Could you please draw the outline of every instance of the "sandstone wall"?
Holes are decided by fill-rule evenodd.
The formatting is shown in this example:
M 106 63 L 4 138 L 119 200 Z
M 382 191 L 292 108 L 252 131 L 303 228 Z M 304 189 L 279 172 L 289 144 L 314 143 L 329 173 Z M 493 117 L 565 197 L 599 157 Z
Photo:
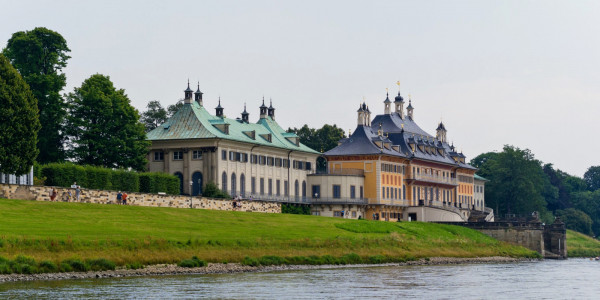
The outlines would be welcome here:
M 213 199 L 209 198 L 184 196 L 180 195 L 168 195 L 137 193 L 128 193 L 127 204 L 139 206 L 160 207 L 190 208 L 190 204 L 195 209 L 221 210 L 272 213 L 281 213 L 281 204 L 276 202 L 254 201 L 236 201 L 239 206 L 234 209 L 233 204 L 234 200 Z M 95 204 L 116 204 L 117 191 L 113 191 L 86 189 L 82 189 L 78 202 L 75 198 L 75 190 L 70 188 L 55 187 L 57 191 L 57 196 L 55 201 L 64 202 L 97 203 Z M 0 184 L 0 198 L 17 199 L 41 201 L 50 201 L 50 195 L 52 191 L 52 187 L 44 186 L 32 186 L 8 184 Z M 72 194 L 69 198 L 69 190 Z

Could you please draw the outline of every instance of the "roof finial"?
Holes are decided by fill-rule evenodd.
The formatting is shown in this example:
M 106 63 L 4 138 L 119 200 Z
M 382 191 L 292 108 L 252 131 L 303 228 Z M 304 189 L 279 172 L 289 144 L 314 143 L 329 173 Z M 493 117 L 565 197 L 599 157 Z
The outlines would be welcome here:
M 189 78 L 188 79 L 188 89 L 191 87 L 189 86 L 190 84 Z

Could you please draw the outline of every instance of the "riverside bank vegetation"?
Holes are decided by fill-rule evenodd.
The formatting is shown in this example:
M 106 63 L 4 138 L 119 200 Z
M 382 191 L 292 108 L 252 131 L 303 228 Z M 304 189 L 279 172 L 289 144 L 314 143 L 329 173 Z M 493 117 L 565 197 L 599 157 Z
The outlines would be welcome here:
M 539 257 L 537 253 L 527 249 L 498 241 L 477 231 L 457 226 L 415 222 L 394 223 L 287 214 L 269 214 L 240 212 L 90 204 L 82 203 L 42 202 L 0 199 L 0 210 L 3 216 L 0 220 L 0 257 L 0 272 L 41 272 L 101 270 L 116 267 L 138 268 L 146 265 L 182 262 L 201 265 L 205 262 L 222 263 L 244 263 L 249 265 L 282 264 L 342 264 L 400 262 L 429 257 L 488 257 L 492 256 Z

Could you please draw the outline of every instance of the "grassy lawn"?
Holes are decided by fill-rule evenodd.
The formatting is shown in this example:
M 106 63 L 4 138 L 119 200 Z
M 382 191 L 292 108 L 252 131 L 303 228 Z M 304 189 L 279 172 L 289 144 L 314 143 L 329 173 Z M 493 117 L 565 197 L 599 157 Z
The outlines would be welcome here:
M 0 255 L 11 259 L 20 254 L 40 260 L 60 261 L 71 258 L 105 258 L 122 265 L 133 262 L 147 264 L 174 262 L 194 256 L 212 262 L 241 262 L 245 256 L 257 257 L 272 255 L 284 257 L 318 255 L 331 255 L 337 257 L 354 252 L 362 257 L 381 255 L 394 258 L 413 258 L 441 256 L 465 257 L 488 256 L 535 256 L 534 252 L 523 248 L 502 243 L 476 231 L 457 226 L 415 222 L 394 223 L 360 220 L 348 220 L 313 216 L 220 211 L 70 203 L 42 202 L 0 199 Z
M 593 257 L 600 256 L 600 241 L 584 234 L 571 230 L 567 230 L 567 251 L 569 257 Z

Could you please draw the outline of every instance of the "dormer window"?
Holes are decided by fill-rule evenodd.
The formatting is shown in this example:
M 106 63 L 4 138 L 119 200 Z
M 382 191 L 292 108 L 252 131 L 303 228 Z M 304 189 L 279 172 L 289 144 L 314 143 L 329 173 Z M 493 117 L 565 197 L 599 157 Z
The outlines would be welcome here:
M 256 138 L 256 134 L 255 130 L 251 130 L 253 131 L 243 131 L 244 134 L 250 138 L 254 140 Z
M 272 142 L 272 136 L 269 132 L 269 134 L 260 134 L 260 136 L 264 139 L 269 142 Z

